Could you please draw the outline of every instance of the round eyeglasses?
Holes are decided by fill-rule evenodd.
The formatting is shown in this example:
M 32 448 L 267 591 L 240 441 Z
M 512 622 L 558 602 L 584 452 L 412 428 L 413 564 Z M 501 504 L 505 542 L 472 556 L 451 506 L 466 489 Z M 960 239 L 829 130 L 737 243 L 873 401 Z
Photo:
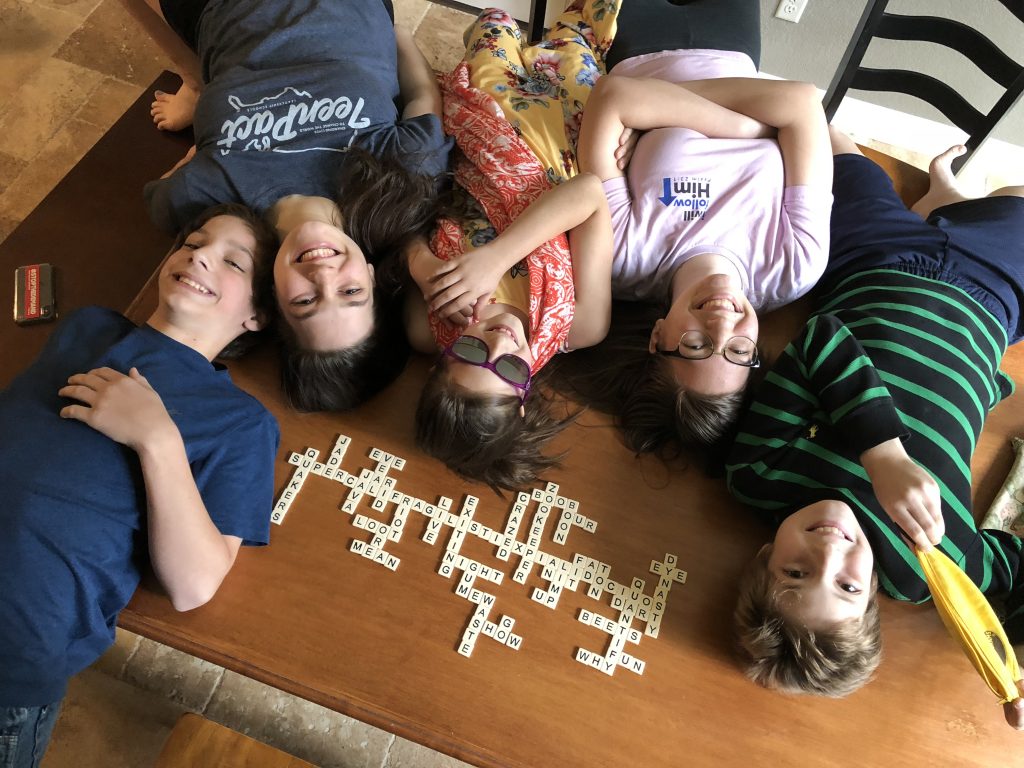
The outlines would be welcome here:
M 744 367 L 755 368 L 760 366 L 759 354 L 755 341 L 745 336 L 734 336 L 728 339 L 721 350 L 715 350 L 713 341 L 703 332 L 690 330 L 683 333 L 676 348 L 672 350 L 659 350 L 659 354 L 690 360 L 700 360 L 709 358 L 715 354 L 721 354 L 730 363 Z
M 500 355 L 494 362 L 490 362 L 490 349 L 485 341 L 473 336 L 463 335 L 443 349 L 443 354 L 459 361 L 490 370 L 501 379 L 521 392 L 519 402 L 524 403 L 530 389 L 531 381 L 530 365 L 523 357 L 509 353 Z

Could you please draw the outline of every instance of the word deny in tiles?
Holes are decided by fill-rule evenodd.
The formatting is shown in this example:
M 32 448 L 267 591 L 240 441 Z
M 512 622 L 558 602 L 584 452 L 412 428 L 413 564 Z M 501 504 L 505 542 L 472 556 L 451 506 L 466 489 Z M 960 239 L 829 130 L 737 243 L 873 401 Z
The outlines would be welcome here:
M 413 512 L 427 519 L 421 540 L 433 546 L 447 534 L 438 574 L 455 582 L 454 593 L 474 606 L 455 650 L 470 657 L 481 635 L 517 651 L 524 639 L 515 632 L 515 618 L 495 612 L 496 596 L 486 590 L 485 582 L 500 586 L 506 575 L 505 570 L 490 566 L 461 553 L 467 535 L 492 544 L 497 559 L 508 563 L 513 555 L 519 558 L 510 579 L 524 586 L 535 567 L 547 586 L 531 590 L 530 599 L 554 610 L 564 590 L 575 591 L 584 584 L 587 596 L 604 606 L 604 595 L 609 595 L 614 619 L 596 610 L 580 609 L 577 620 L 610 636 L 603 653 L 578 647 L 575 660 L 611 676 L 619 666 L 642 675 L 646 663 L 626 650 L 627 644 L 637 646 L 644 635 L 657 638 L 673 584 L 685 584 L 686 576 L 672 553 L 651 563 L 650 572 L 659 578 L 650 595 L 642 578 L 634 578 L 627 584 L 611 579 L 611 566 L 580 553 L 564 558 L 544 549 L 544 531 L 552 520 L 551 542 L 564 546 L 573 527 L 594 534 L 598 523 L 582 514 L 578 501 L 562 495 L 556 483 L 517 494 L 502 528 L 492 528 L 475 519 L 479 499 L 468 494 L 457 513 L 452 511 L 452 499 L 442 496 L 433 502 L 401 492 L 390 472 L 404 469 L 405 460 L 373 447 L 368 456 L 376 465 L 353 473 L 341 468 L 351 440 L 342 434 L 322 462 L 316 449 L 290 454 L 288 462 L 297 467 L 276 501 L 271 521 L 281 525 L 294 500 L 312 474 L 322 477 L 348 488 L 339 509 L 352 517 L 354 526 L 369 533 L 369 540 L 352 540 L 349 550 L 394 572 L 401 559 L 387 548 L 389 542 L 399 542 Z M 374 513 L 386 513 L 391 506 L 391 520 L 383 521 L 356 511 L 364 501 Z M 643 632 L 632 624 L 643 621 Z

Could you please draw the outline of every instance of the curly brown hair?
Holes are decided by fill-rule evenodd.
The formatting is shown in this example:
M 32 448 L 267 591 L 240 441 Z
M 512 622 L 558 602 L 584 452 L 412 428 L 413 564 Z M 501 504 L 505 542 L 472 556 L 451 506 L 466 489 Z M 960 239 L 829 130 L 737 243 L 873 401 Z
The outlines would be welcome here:
M 828 629 L 815 631 L 787 618 L 779 606 L 780 589 L 768 566 L 772 545 L 767 543 L 757 554 L 744 573 L 734 614 L 734 625 L 747 676 L 764 687 L 787 693 L 802 693 L 837 698 L 850 694 L 868 682 L 881 661 L 881 642 L 879 608 L 877 597 L 878 576 L 873 574 L 869 602 L 863 617 L 842 622 Z

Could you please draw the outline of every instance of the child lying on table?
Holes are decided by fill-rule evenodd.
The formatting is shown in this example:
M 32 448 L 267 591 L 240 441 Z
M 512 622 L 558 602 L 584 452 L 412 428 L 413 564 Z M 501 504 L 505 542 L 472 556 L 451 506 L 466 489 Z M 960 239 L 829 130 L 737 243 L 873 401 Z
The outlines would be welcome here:
M 743 419 L 727 465 L 729 488 L 737 498 L 761 510 L 779 525 L 774 541 L 760 550 L 743 578 L 735 618 L 750 677 L 768 688 L 841 697 L 864 685 L 881 659 L 877 587 L 896 599 L 923 602 L 930 594 L 912 547 L 937 547 L 951 557 L 985 593 L 1011 593 L 1006 628 L 1011 639 L 1024 637 L 1021 540 L 999 530 L 977 530 L 972 513 L 970 461 L 988 411 L 1013 391 L 1013 382 L 998 369 L 1004 350 L 1024 335 L 1021 301 L 1024 296 L 1024 187 L 1008 187 L 976 201 L 959 195 L 948 166 L 963 149 L 955 147 L 932 161 L 930 192 L 908 212 L 882 169 L 861 155 L 850 139 L 833 130 L 835 172 L 830 261 L 805 330 L 787 348 L 760 387 Z
M 187 611 L 210 600 L 231 568 L 241 544 L 260 545 L 268 543 L 274 463 L 279 435 L 275 419 L 258 401 L 235 387 L 224 367 L 210 361 L 261 327 L 269 302 L 253 292 L 257 274 L 269 270 L 276 244 L 273 235 L 251 211 L 236 204 L 211 207 L 183 230 L 159 273 L 159 305 L 145 326 L 138 327 L 116 312 L 91 306 L 62 319 L 39 357 L 0 394 L 0 484 L 6 497 L 0 513 L 0 765 L 37 765 L 46 747 L 69 679 L 96 660 L 113 641 L 116 618 L 135 590 L 146 555 L 176 610 Z
M 416 348 L 426 352 L 444 351 L 422 392 L 416 417 L 417 444 L 463 476 L 505 488 L 521 487 L 556 462 L 541 449 L 567 422 L 555 417 L 536 379 L 556 352 L 593 344 L 606 334 L 610 308 L 610 225 L 600 185 L 594 177 L 576 178 L 575 144 L 581 113 L 592 85 L 600 74 L 618 9 L 596 0 L 566 8 L 541 44 L 526 46 L 516 23 L 508 14 L 493 9 L 482 12 L 468 33 L 466 58 L 443 81 L 446 129 L 455 136 L 461 151 L 455 163 L 455 181 L 476 208 L 475 215 L 442 218 L 431 243 L 408 253 L 407 272 L 419 287 L 408 291 L 407 327 Z M 427 319 L 425 300 L 444 290 L 436 275 L 458 265 L 480 271 L 471 279 L 461 270 L 452 291 L 469 299 Z M 562 233 L 575 227 L 572 254 Z

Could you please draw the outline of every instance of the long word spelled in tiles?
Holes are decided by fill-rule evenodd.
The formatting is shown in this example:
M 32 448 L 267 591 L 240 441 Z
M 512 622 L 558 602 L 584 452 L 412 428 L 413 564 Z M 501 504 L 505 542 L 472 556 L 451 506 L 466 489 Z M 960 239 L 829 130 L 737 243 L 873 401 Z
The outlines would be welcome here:
M 578 553 L 567 559 L 544 550 L 544 530 L 553 520 L 552 542 L 564 546 L 573 527 L 594 534 L 598 523 L 582 514 L 578 502 L 561 494 L 557 484 L 518 493 L 502 529 L 492 528 L 474 519 L 479 499 L 468 494 L 457 513 L 452 511 L 452 499 L 442 496 L 433 502 L 401 492 L 390 472 L 403 470 L 405 460 L 373 447 L 368 456 L 376 465 L 353 474 L 341 468 L 351 439 L 340 435 L 323 462 L 317 449 L 290 454 L 288 462 L 297 466 L 274 506 L 272 522 L 280 525 L 310 475 L 317 475 L 347 487 L 340 509 L 353 517 L 354 526 L 369 533 L 369 540 L 352 540 L 349 550 L 394 572 L 401 559 L 386 548 L 389 542 L 399 542 L 412 512 L 427 518 L 421 540 L 434 546 L 447 531 L 447 541 L 437 574 L 456 582 L 454 592 L 474 606 L 457 647 L 458 653 L 470 657 L 481 635 L 517 651 L 524 640 L 515 631 L 515 619 L 495 612 L 496 596 L 486 591 L 485 582 L 500 586 L 506 572 L 461 554 L 462 546 L 468 535 L 494 544 L 496 558 L 507 563 L 513 555 L 519 559 L 510 579 L 524 585 L 535 566 L 548 586 L 532 589 L 531 599 L 554 610 L 564 589 L 575 591 L 582 583 L 589 597 L 602 603 L 606 593 L 617 616 L 612 618 L 595 611 L 580 609 L 577 621 L 607 633 L 609 640 L 603 653 L 578 647 L 575 659 L 610 676 L 620 666 L 642 675 L 646 663 L 626 650 L 627 644 L 636 646 L 644 635 L 657 638 L 672 585 L 685 583 L 686 572 L 678 568 L 675 554 L 651 562 L 650 572 L 659 578 L 649 594 L 645 580 L 636 577 L 627 584 L 612 579 L 610 565 Z M 385 522 L 356 511 L 364 501 L 377 514 L 391 509 L 391 519 Z M 633 626 L 634 620 L 644 623 L 643 632 Z

